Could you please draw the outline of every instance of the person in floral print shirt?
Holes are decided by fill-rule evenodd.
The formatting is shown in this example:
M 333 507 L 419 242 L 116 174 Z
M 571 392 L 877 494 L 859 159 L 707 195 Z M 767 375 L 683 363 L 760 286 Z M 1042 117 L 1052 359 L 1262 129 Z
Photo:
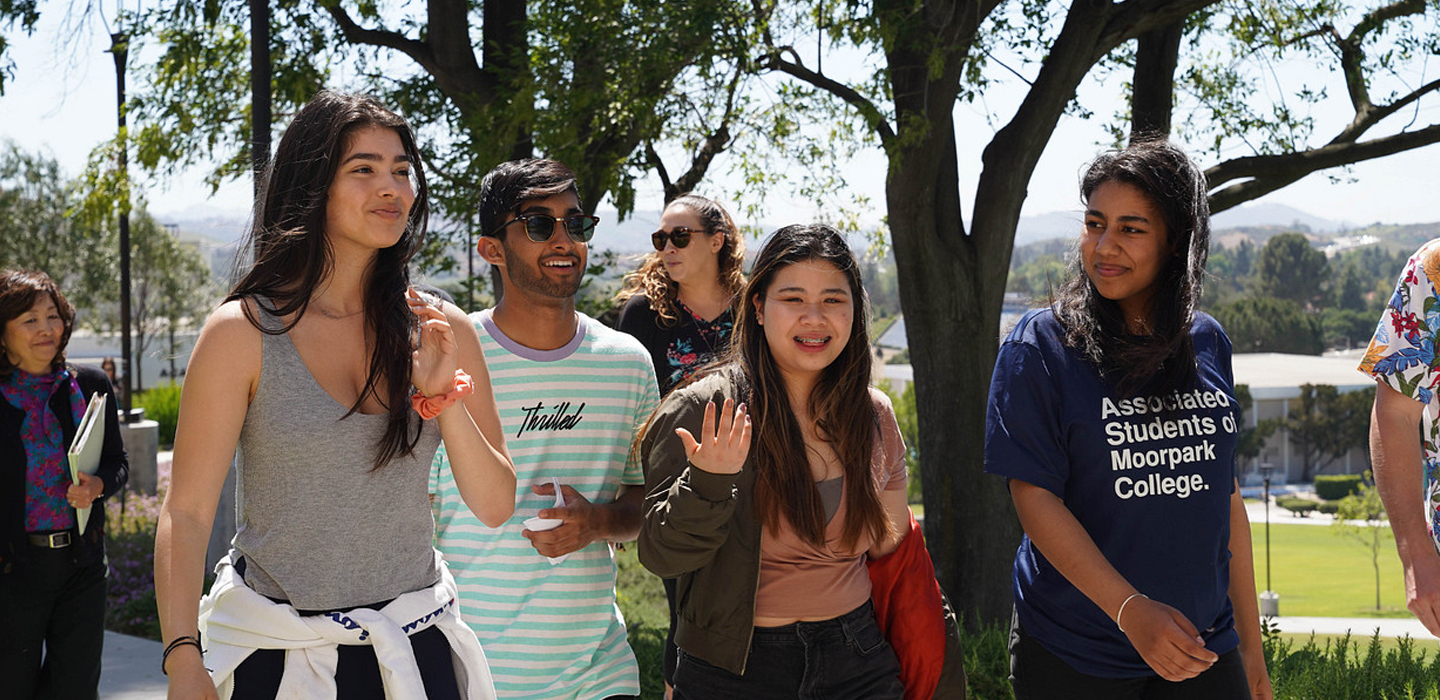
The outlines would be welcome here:
M 1440 427 L 1434 393 L 1440 380 L 1435 353 L 1436 334 L 1440 332 L 1440 238 L 1426 243 L 1409 259 L 1359 369 L 1378 380 L 1371 423 L 1370 442 L 1374 476 L 1392 528 L 1404 571 L 1407 606 L 1432 634 L 1440 636 L 1440 557 L 1436 548 L 1437 521 L 1440 517 Z
M 667 393 L 727 350 L 733 325 L 735 298 L 744 283 L 745 246 L 741 233 L 727 210 L 717 202 L 696 194 L 684 194 L 669 203 L 663 211 L 659 229 L 652 236 L 655 252 L 645 256 L 638 270 L 627 275 L 615 301 L 620 310 L 616 328 L 637 338 L 650 351 L 662 396 Z

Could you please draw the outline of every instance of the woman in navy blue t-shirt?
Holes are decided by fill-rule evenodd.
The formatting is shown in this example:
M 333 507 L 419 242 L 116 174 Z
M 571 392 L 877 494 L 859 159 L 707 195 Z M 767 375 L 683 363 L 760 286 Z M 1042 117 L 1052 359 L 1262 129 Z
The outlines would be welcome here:
M 1011 643 L 1012 682 L 1017 698 L 1270 699 L 1273 695 L 1261 648 L 1249 527 L 1233 469 L 1239 414 L 1234 396 L 1230 342 L 1214 319 L 1196 311 L 1210 238 L 1205 177 L 1178 147 L 1154 140 L 1103 155 L 1090 165 L 1081 183 L 1086 215 L 1070 277 L 1049 309 L 1031 311 L 1000 347 L 987 408 L 986 472 L 1005 476 L 1025 533 L 1013 571 L 1016 608 Z

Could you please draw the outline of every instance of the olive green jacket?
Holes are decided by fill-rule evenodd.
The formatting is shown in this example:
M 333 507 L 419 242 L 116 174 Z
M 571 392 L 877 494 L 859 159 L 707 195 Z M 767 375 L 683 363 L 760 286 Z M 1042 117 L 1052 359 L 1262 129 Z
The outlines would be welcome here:
M 748 463 L 735 475 L 710 474 L 691 465 L 675 429 L 682 426 L 698 437 L 707 401 L 715 401 L 718 414 L 726 398 L 738 399 L 732 379 L 722 371 L 672 391 L 656 412 L 641 441 L 640 452 L 646 479 L 643 523 L 638 539 L 638 556 L 644 566 L 659 577 L 677 579 L 677 624 L 674 641 L 687 653 L 738 675 L 743 674 L 751 641 L 760 562 L 761 524 L 754 507 L 754 471 Z

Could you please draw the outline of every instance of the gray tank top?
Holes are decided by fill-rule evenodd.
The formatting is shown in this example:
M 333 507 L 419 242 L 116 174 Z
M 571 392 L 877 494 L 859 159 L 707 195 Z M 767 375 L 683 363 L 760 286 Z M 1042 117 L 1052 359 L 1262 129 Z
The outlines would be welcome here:
M 328 610 L 365 606 L 434 584 L 439 578 L 432 549 L 434 523 L 428 495 L 430 466 L 441 439 L 436 420 L 425 421 L 414 455 L 395 459 L 379 471 L 372 471 L 374 445 L 386 426 L 386 415 L 351 414 L 318 385 L 287 335 L 263 335 L 262 369 L 254 398 L 248 408 L 238 444 L 235 552 L 246 557 L 245 581 L 258 593 L 287 601 L 300 610 Z M 261 322 L 276 328 L 280 321 L 262 310 Z

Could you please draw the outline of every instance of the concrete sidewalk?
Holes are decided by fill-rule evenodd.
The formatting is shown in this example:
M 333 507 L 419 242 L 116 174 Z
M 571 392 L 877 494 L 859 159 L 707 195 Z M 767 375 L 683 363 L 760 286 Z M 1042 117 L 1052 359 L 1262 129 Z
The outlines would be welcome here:
M 1423 624 L 1413 617 L 1399 618 L 1348 618 L 1292 617 L 1278 616 L 1269 619 L 1281 632 L 1300 634 L 1350 634 L 1352 638 L 1365 640 L 1379 632 L 1380 637 L 1403 637 L 1407 636 L 1420 641 L 1433 641 L 1437 638 L 1425 629 Z
M 163 648 L 159 642 L 107 631 L 105 635 L 100 692 L 100 700 L 165 700 L 167 689 L 166 679 L 160 669 L 160 661 Z

